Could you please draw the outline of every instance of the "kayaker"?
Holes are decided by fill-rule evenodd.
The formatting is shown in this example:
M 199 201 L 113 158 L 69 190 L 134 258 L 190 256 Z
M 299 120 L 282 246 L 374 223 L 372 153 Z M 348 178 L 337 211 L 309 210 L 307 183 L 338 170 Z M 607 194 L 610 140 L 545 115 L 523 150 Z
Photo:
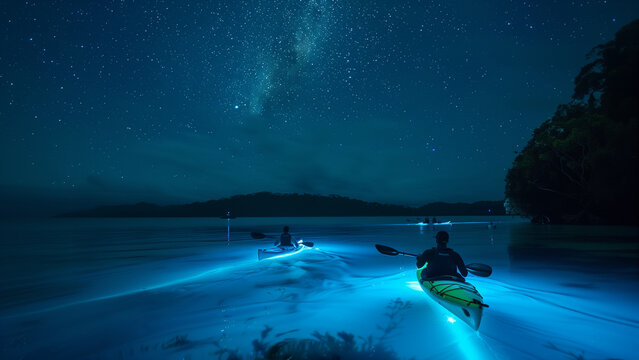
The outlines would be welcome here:
M 284 225 L 283 232 L 280 236 L 280 239 L 279 244 L 275 245 L 281 248 L 286 248 L 291 247 L 296 248 L 297 244 L 293 241 L 291 234 L 289 232 L 289 227 Z
M 437 247 L 424 251 L 421 255 L 417 256 L 417 267 L 420 268 L 427 264 L 426 270 L 422 272 L 422 276 L 429 279 L 445 276 L 455 276 L 463 280 L 468 274 L 466 267 L 460 255 L 452 249 L 447 247 L 449 235 L 446 231 L 439 231 L 436 236 Z M 459 274 L 457 271 L 459 268 Z

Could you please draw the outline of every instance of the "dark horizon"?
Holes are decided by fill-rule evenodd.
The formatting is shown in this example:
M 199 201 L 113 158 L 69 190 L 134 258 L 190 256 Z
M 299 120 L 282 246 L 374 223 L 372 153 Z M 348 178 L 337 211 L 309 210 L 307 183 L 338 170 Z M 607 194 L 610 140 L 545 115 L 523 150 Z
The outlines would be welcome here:
M 433 215 L 466 216 L 471 215 L 478 216 L 505 215 L 503 200 L 491 201 L 487 200 L 470 203 L 454 203 L 438 202 L 413 206 L 373 202 L 368 202 L 334 194 L 327 196 L 310 194 L 258 192 L 258 193 L 236 195 L 219 199 L 183 204 L 159 205 L 151 203 L 141 202 L 133 204 L 123 204 L 108 206 L 100 206 L 88 209 L 83 209 L 55 215 L 58 217 L 223 217 L 229 210 L 232 217 L 261 217 L 352 216 L 418 216 L 422 217 L 428 214 Z
M 240 197 L 249 197 L 261 194 L 269 194 L 275 196 L 311 196 L 328 198 L 335 197 L 372 204 L 377 204 L 382 206 L 401 207 L 412 209 L 417 209 L 438 204 L 457 205 L 470 205 L 478 203 L 498 203 L 503 204 L 504 199 L 485 199 L 471 202 L 439 201 L 414 205 L 396 203 L 368 201 L 336 194 L 326 194 L 328 195 L 301 193 L 276 193 L 264 191 L 247 194 L 238 194 L 212 199 L 203 199 L 196 201 L 183 202 L 177 201 L 163 203 L 145 200 L 135 201 L 120 201 L 115 200 L 96 203 L 85 200 L 76 200 L 60 197 L 55 197 L 52 193 L 49 198 L 40 196 L 31 198 L 22 198 L 15 196 L 5 201 L 0 209 L 0 218 L 22 218 L 65 217 L 66 214 L 88 212 L 103 208 L 134 207 L 142 204 L 156 206 L 161 208 L 182 207 L 187 207 L 191 205 L 218 202 Z M 223 210 L 218 214 L 210 214 L 210 216 L 222 216 Z

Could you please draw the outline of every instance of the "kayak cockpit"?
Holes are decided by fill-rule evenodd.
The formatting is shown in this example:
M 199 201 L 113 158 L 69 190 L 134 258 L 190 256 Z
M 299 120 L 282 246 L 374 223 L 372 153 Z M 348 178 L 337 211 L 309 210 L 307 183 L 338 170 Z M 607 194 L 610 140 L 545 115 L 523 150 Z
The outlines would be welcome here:
M 300 246 L 294 247 L 275 247 L 267 249 L 258 249 L 258 260 L 268 259 L 279 258 L 296 254 L 302 251 L 307 247 L 302 244 L 298 245 Z
M 455 276 L 448 276 L 426 279 L 421 279 L 421 274 L 425 266 L 417 270 L 417 275 L 421 288 L 434 300 L 460 319 L 476 330 L 478 329 L 480 324 L 483 313 L 483 308 L 489 306 L 483 303 L 483 298 L 472 284 L 464 281 Z

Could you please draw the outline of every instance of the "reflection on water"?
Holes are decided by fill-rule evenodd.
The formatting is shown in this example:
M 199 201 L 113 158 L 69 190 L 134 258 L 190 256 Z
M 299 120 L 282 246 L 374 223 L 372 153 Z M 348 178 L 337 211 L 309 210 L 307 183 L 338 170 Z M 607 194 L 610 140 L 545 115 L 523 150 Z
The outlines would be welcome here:
M 349 218 L 233 219 L 230 225 L 230 246 L 227 246 L 227 222 L 219 219 L 62 219 L 0 224 L 0 355 L 3 359 L 24 358 L 213 359 L 234 356 L 253 359 L 270 351 L 283 354 L 304 354 L 313 351 L 340 354 L 344 359 L 361 355 L 406 359 L 493 359 L 634 358 L 633 342 L 639 334 L 639 316 L 636 310 L 639 280 L 628 274 L 637 274 L 637 228 L 537 226 L 509 217 L 440 218 L 453 223 L 444 227 L 418 225 L 404 218 Z M 469 276 L 467 280 L 477 288 L 488 305 L 478 332 L 459 321 L 450 321 L 451 314 L 424 294 L 415 283 L 415 258 L 380 255 L 372 245 L 378 243 L 416 254 L 434 245 L 434 233 L 443 229 L 451 234 L 450 246 L 462 255 L 465 261 L 491 264 L 494 273 L 488 278 Z M 277 237 L 283 225 L 289 225 L 294 236 L 316 243 L 313 248 L 293 256 L 271 261 L 257 261 L 257 249 L 271 247 L 272 239 L 256 240 L 249 237 L 252 230 Z
M 594 272 L 612 272 L 637 277 L 639 260 L 639 230 L 635 227 L 611 226 L 531 225 L 527 224 L 519 224 L 510 227 L 510 245 L 507 247 L 512 268 L 517 268 L 543 265 L 559 268 L 572 268 L 579 271 Z

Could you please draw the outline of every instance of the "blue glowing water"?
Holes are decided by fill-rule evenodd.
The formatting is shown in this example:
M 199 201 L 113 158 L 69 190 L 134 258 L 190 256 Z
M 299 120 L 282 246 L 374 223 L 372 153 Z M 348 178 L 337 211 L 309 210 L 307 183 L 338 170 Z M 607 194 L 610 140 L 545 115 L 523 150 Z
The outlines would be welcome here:
M 403 359 L 568 359 L 637 358 L 632 346 L 639 335 L 639 313 L 636 306 L 639 293 L 639 265 L 628 261 L 627 250 L 612 252 L 614 264 L 603 268 L 600 260 L 567 261 L 540 257 L 523 259 L 512 245 L 552 237 L 558 242 L 597 234 L 631 244 L 631 251 L 638 252 L 639 232 L 638 228 L 602 227 L 542 227 L 532 225 L 512 217 L 451 217 L 452 226 L 416 226 L 417 219 L 379 218 L 240 218 L 231 220 L 230 243 L 227 239 L 227 221 L 222 219 L 62 219 L 2 221 L 0 234 L 0 359 L 90 359 L 218 359 L 214 353 L 221 348 L 236 350 L 247 359 L 254 358 L 252 340 L 259 339 L 266 326 L 272 328 L 264 341 L 270 344 L 288 338 L 312 338 L 313 331 L 335 335 L 342 330 L 355 335 L 357 341 L 370 336 L 381 341 Z M 475 332 L 425 295 L 416 283 L 414 258 L 383 256 L 372 246 L 378 242 L 413 254 L 432 246 L 437 230 L 448 230 L 452 236 L 449 245 L 462 254 L 465 261 L 491 264 L 494 273 L 488 278 L 468 277 L 490 307 L 485 310 L 480 330 Z M 257 249 L 271 247 L 274 239 L 252 240 L 251 230 L 277 236 L 283 225 L 290 225 L 293 235 L 316 244 L 313 248 L 285 258 L 257 262 Z M 391 320 L 388 307 L 399 298 L 403 306 Z M 488 220 L 497 224 L 489 230 Z

